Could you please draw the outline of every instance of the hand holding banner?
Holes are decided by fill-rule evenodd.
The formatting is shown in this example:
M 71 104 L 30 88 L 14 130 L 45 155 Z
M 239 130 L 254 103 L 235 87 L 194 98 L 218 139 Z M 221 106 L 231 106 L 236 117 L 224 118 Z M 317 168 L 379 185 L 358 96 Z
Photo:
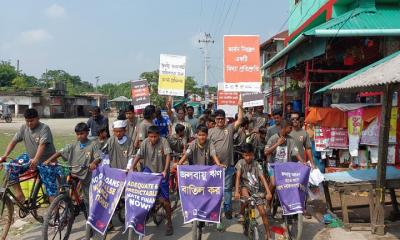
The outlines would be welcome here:
M 222 167 L 216 166 L 192 165 L 178 165 L 178 177 L 179 193 L 181 198 L 182 210 L 184 217 L 184 224 L 189 223 L 195 220 L 218 223 L 220 222 L 220 211 L 224 190 L 224 177 L 225 171 Z

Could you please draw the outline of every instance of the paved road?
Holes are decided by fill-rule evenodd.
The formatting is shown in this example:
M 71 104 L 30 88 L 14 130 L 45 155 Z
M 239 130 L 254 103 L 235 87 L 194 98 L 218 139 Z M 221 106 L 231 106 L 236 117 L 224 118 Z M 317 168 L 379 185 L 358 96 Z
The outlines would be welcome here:
M 169 240 L 173 240 L 177 239 L 182 240 L 191 240 L 191 224 L 183 224 L 183 217 L 181 211 L 178 210 L 174 212 L 173 220 L 174 230 L 174 235 L 167 237 L 164 235 L 165 231 L 165 225 L 156 226 L 151 221 L 146 227 L 146 240 L 154 240 L 158 239 Z M 209 239 L 228 240 L 234 239 L 236 240 L 247 239 L 242 233 L 242 229 L 241 225 L 237 223 L 237 219 L 229 220 L 223 220 L 227 227 L 225 232 L 221 233 L 217 231 L 215 225 L 210 225 L 205 228 L 204 233 L 204 239 Z M 20 221 L 14 225 L 8 239 L 33 240 L 42 239 L 41 225 L 29 219 L 30 220 L 23 220 L 29 224 L 24 224 Z M 304 233 L 305 231 L 304 239 L 313 239 L 314 237 L 324 226 L 320 224 L 314 219 L 310 220 L 307 220 L 304 225 Z M 78 216 L 73 227 L 73 232 L 70 237 L 70 239 L 83 239 L 85 232 L 85 224 L 83 216 Z M 107 235 L 106 239 L 121 240 L 127 239 L 127 233 L 122 235 L 123 229 L 124 231 L 122 224 L 116 219 L 112 219 L 116 229 Z M 257 218 L 260 224 L 260 231 L 263 232 L 263 227 L 261 224 L 261 219 Z M 271 221 L 271 225 L 279 225 L 281 222 Z

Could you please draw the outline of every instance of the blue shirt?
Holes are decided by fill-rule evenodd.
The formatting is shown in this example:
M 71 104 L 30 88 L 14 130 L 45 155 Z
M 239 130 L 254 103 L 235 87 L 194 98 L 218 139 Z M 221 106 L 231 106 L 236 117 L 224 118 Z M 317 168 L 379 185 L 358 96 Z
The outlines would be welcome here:
M 171 122 L 169 118 L 164 116 L 163 115 L 161 119 L 157 118 L 153 120 L 154 125 L 155 125 L 159 128 L 160 132 L 160 136 L 163 137 L 167 137 L 169 133 L 169 131 L 168 126 L 171 125 Z

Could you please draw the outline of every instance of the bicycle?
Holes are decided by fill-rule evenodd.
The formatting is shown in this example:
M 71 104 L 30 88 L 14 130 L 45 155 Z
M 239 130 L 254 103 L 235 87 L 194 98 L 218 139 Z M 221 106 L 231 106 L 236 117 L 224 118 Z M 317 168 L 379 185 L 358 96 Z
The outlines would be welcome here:
M 4 181 L 0 190 L 0 216 L 1 214 L 0 223 L 1 228 L 0 231 L 0 239 L 2 240 L 6 239 L 7 236 L 14 217 L 14 203 L 20 208 L 18 213 L 20 218 L 24 218 L 28 215 L 31 214 L 37 222 L 43 223 L 43 217 L 39 214 L 37 210 L 44 204 L 48 204 L 48 198 L 43 189 L 43 184 L 37 170 L 30 170 L 20 175 L 18 180 L 14 180 L 10 179 L 10 174 L 14 171 L 12 167 L 20 168 L 30 166 L 30 161 L 29 163 L 21 164 L 5 162 L 1 165 L 11 167 L 7 171 Z M 10 189 L 10 187 L 16 184 L 27 181 L 33 179 L 34 179 L 33 186 L 29 196 L 28 200 L 21 202 L 16 198 L 14 194 Z M 39 191 L 43 192 L 41 196 L 39 196 Z M 15 162 L 15 160 L 9 157 L 8 158 Z
M 253 197 L 255 196 L 251 196 L 246 198 L 242 197 L 240 201 L 247 205 L 245 209 L 245 212 L 243 216 L 244 220 L 242 224 L 243 228 L 243 234 L 247 236 L 250 240 L 256 240 L 260 239 L 260 235 L 258 229 L 258 223 L 256 217 L 256 199 Z
M 196 220 L 192 222 L 192 240 L 200 240 L 202 239 L 202 235 L 203 229 L 205 226 L 205 222 L 201 221 L 198 221 Z
M 44 240 L 52 239 L 53 240 L 59 235 L 59 239 L 67 240 L 69 238 L 75 218 L 82 212 L 83 212 L 86 220 L 88 216 L 88 212 L 84 202 L 81 198 L 79 193 L 80 185 L 80 181 L 69 173 L 67 177 L 65 182 L 60 186 L 59 194 L 53 201 L 50 206 L 44 219 L 42 234 Z M 67 166 L 59 164 L 55 164 L 69 170 L 76 168 L 83 169 L 88 167 L 85 166 Z
M 178 163 L 183 154 L 179 153 L 172 153 L 171 156 L 173 164 L 170 165 L 173 167 L 171 167 L 169 179 L 169 187 L 170 193 L 171 207 L 173 211 L 176 209 L 177 209 L 179 202 L 180 198 L 179 193 L 178 180 L 177 171 L 176 167 L 173 166 L 177 163 Z

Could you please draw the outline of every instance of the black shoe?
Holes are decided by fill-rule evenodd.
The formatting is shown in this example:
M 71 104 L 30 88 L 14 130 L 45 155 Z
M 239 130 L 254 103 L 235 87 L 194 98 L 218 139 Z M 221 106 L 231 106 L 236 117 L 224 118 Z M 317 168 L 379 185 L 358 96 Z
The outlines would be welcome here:
M 229 220 L 231 220 L 233 218 L 232 215 L 232 211 L 229 211 L 225 212 L 225 218 Z

